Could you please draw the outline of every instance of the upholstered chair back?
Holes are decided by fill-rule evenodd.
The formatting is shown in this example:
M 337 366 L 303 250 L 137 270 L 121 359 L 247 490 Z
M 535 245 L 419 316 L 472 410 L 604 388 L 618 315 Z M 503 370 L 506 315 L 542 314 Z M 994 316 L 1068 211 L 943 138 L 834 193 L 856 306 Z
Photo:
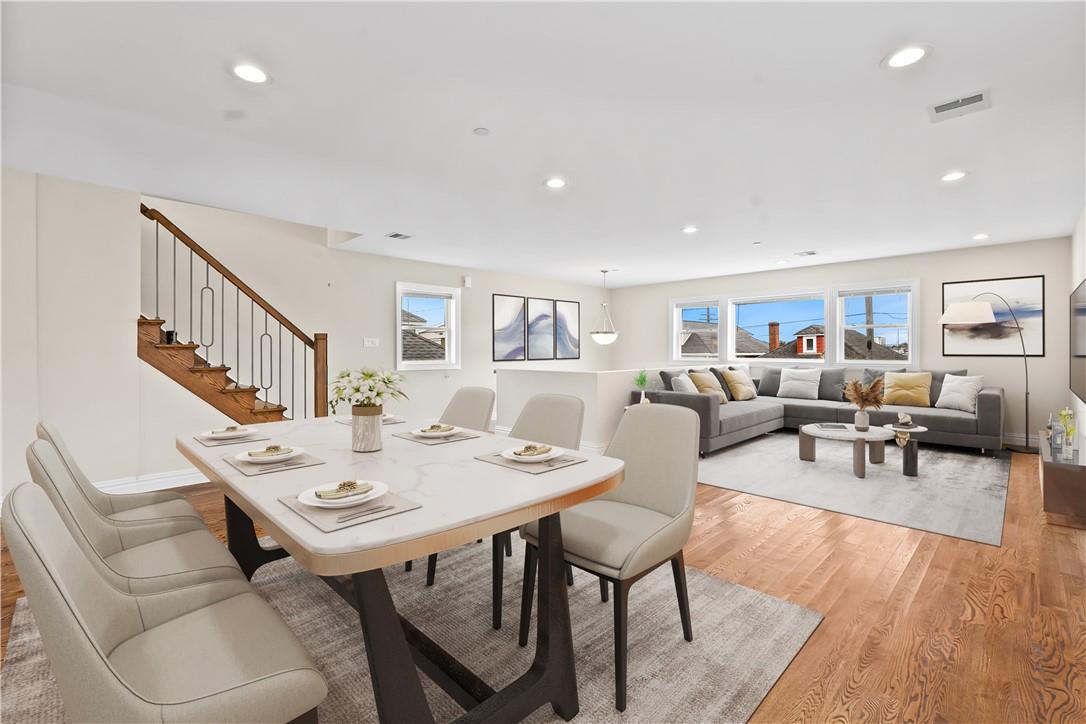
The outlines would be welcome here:
M 605 454 L 622 460 L 626 463 L 623 483 L 599 498 L 636 505 L 654 510 L 674 518 L 686 517 L 692 525 L 698 468 L 699 418 L 693 410 L 675 405 L 650 404 L 646 405 L 631 405 L 625 412 Z
M 88 501 L 103 515 L 107 515 L 117 512 L 113 508 L 110 496 L 97 489 L 90 481 L 81 469 L 71 453 L 55 425 L 48 421 L 40 421 L 36 427 L 37 437 L 41 440 L 49 442 L 57 451 L 72 477 Z
M 485 431 L 489 428 L 494 407 L 495 397 L 495 392 L 489 388 L 470 386 L 458 389 L 448 404 L 440 418 L 442 423 L 479 431 Z
M 67 718 L 80 722 L 92 713 L 112 712 L 114 721 L 128 720 L 123 707 L 119 705 L 125 694 L 107 664 L 108 654 L 121 643 L 142 631 L 137 600 L 118 591 L 101 578 L 74 540 L 44 491 L 38 486 L 24 483 L 11 492 L 4 502 L 2 516 L 4 536 L 32 610 L 64 702 Z
M 584 413 L 584 402 L 579 398 L 570 395 L 552 394 L 536 394 L 526 402 L 510 432 L 509 437 L 576 450 L 580 447 Z

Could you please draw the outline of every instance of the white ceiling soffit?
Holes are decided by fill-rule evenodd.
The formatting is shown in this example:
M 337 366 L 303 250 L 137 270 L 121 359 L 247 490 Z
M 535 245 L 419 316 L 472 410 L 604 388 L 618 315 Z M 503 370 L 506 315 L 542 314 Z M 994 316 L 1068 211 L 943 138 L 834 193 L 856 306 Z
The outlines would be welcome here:
M 1084 207 L 1084 7 L 1082 3 L 976 3 L 917 4 L 445 3 L 3 3 L 3 154 L 4 164 L 329 228 L 360 230 L 347 248 L 472 267 L 520 271 L 598 285 L 598 268 L 621 267 L 609 282 L 616 286 L 775 268 L 780 258 L 795 266 L 968 246 L 982 230 L 995 242 L 1067 235 Z M 997 101 L 986 111 L 931 124 L 927 107 L 988 88 Z M 908 43 L 926 43 L 933 52 L 918 64 L 893 71 L 880 67 L 881 58 Z M 238 62 L 256 63 L 272 76 L 266 85 L 245 84 L 228 71 Z M 957 167 L 971 171 L 965 181 L 944 185 L 939 176 Z M 553 174 L 569 182 L 557 192 L 542 185 Z

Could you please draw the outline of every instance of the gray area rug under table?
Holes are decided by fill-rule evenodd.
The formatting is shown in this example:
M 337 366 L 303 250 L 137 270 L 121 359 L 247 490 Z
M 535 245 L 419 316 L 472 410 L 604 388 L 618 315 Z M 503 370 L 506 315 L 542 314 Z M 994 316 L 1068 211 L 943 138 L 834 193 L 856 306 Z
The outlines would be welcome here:
M 624 714 L 614 710 L 612 603 L 600 602 L 598 579 L 577 570 L 570 598 L 580 703 L 579 722 L 741 722 L 748 719 L 823 618 L 815 612 L 688 568 L 687 572 L 694 641 L 684 642 L 670 566 L 665 565 L 634 585 L 630 595 L 628 706 Z M 385 570 L 399 612 L 498 689 L 529 669 L 535 632 L 527 649 L 516 644 L 523 546 L 515 545 L 514 557 L 505 559 L 504 628 L 495 632 L 490 626 L 490 540 L 441 554 L 435 587 L 424 587 L 424 564 L 409 573 L 398 567 Z M 357 614 L 328 587 L 288 558 L 262 567 L 252 582 L 282 615 L 313 656 L 329 684 L 329 695 L 319 710 L 321 723 L 377 721 Z M 25 597 L 17 602 L 2 674 L 0 718 L 6 723 L 62 721 L 63 709 L 47 657 Z M 439 688 L 422 675 L 427 696 L 438 722 L 453 720 L 463 711 Z M 547 706 L 537 711 L 528 721 L 562 721 Z
M 1010 466 L 1009 454 L 987 457 L 970 450 L 920 444 L 918 477 L 902 476 L 902 452 L 892 439 L 886 443 L 886 462 L 879 464 L 866 463 L 866 479 L 855 478 L 852 467 L 852 443 L 818 438 L 815 462 L 800 461 L 798 454 L 798 433 L 782 431 L 753 439 L 706 456 L 700 461 L 698 481 L 709 485 L 998 546 L 1001 542 Z

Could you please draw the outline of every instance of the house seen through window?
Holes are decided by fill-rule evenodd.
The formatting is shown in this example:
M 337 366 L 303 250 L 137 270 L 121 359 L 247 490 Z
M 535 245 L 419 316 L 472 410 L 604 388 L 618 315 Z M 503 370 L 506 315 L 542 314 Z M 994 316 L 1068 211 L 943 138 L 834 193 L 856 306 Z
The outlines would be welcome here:
M 822 295 L 809 296 L 767 298 L 734 303 L 734 326 L 732 330 L 734 342 L 734 356 L 739 359 L 750 358 L 783 359 L 824 359 L 826 346 L 825 337 L 825 303 Z
M 675 311 L 678 316 L 676 347 L 678 351 L 677 359 L 717 359 L 719 355 L 719 305 L 715 303 L 695 303 L 690 305 L 682 304 L 678 305 Z
M 458 313 L 459 289 L 418 285 L 402 284 L 398 285 L 398 314 L 397 365 L 399 369 L 427 369 L 458 367 Z

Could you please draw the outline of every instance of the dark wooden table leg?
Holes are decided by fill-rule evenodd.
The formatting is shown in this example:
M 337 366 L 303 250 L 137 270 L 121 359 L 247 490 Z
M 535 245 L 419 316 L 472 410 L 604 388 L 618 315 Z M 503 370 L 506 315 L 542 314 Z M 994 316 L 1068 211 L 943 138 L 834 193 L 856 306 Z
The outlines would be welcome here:
M 225 495 L 224 502 L 228 549 L 238 563 L 246 577 L 250 579 L 262 565 L 288 556 L 290 554 L 282 548 L 266 549 L 259 544 L 252 519 Z
M 903 462 L 903 475 L 913 477 L 918 476 L 918 442 L 915 438 L 911 438 L 906 444 L 902 450 Z
M 501 628 L 502 622 L 502 591 L 504 579 L 504 552 L 506 539 L 503 534 L 497 534 L 492 537 L 492 627 L 497 630 Z
M 413 723 L 434 722 L 433 716 L 423 691 L 414 660 L 382 571 L 378 569 L 354 574 L 352 578 L 379 721 L 383 723 Z

